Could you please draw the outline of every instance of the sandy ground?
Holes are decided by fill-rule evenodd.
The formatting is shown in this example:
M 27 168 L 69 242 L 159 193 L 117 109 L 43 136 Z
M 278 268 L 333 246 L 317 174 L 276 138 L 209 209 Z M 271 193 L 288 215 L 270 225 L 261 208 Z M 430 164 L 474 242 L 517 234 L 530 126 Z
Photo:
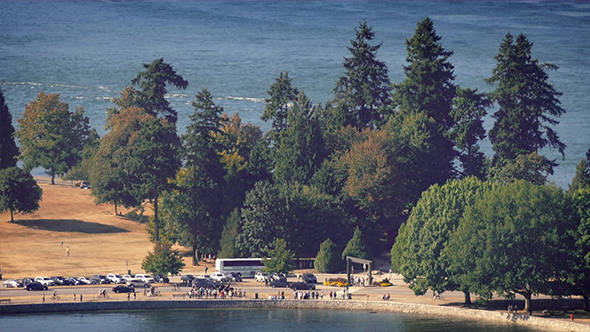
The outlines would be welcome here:
M 125 274 L 128 268 L 134 273 L 142 273 L 141 262 L 153 246 L 148 237 L 145 225 L 120 216 L 116 216 L 112 205 L 96 205 L 90 191 L 77 188 L 70 183 L 56 179 L 56 185 L 50 185 L 48 178 L 38 177 L 37 181 L 43 190 L 43 199 L 40 203 L 40 208 L 35 214 L 15 214 L 15 223 L 10 223 L 10 212 L 0 213 L 0 265 L 3 279 L 56 275 L 69 276 L 91 276 L 98 273 L 116 273 Z M 395 300 L 405 302 L 444 305 L 460 305 L 463 300 L 462 293 L 454 292 L 442 294 L 446 297 L 441 301 L 433 301 L 431 296 L 415 296 L 401 280 L 400 276 L 393 276 L 392 281 L 394 285 L 386 291 L 396 293 Z M 209 271 L 214 271 L 214 262 L 202 262 L 200 266 L 191 266 L 191 257 L 186 257 L 183 274 L 203 274 L 205 266 L 209 266 Z M 364 297 L 368 294 L 377 298 L 386 289 L 355 290 L 356 295 Z M 588 316 L 576 321 L 590 324 Z M 329 275 L 318 275 L 318 280 L 323 281 Z M 504 310 L 505 304 L 501 302 L 497 310 Z M 274 289 L 269 289 L 268 294 L 259 294 L 263 296 L 275 293 Z M 173 292 L 166 286 L 162 293 Z M 66 257 L 66 250 L 69 246 L 70 256 Z M 242 284 L 246 287 L 254 281 Z

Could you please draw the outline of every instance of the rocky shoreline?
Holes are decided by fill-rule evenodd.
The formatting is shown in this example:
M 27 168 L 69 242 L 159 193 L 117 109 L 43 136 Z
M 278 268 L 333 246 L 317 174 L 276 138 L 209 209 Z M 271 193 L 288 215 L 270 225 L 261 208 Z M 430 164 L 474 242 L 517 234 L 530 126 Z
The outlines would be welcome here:
M 0 306 L 0 315 L 13 314 L 24 314 L 53 312 L 133 310 L 178 309 L 223 308 L 273 308 L 296 309 L 326 309 L 349 310 L 385 311 L 424 315 L 453 316 L 468 319 L 488 320 L 500 323 L 524 325 L 556 331 L 590 332 L 590 325 L 568 321 L 531 316 L 524 314 L 512 314 L 489 311 L 432 305 L 406 303 L 391 301 L 364 301 L 360 300 L 348 301 L 308 300 L 207 300 L 186 300 L 125 301 L 91 302 L 40 303 L 34 304 L 9 304 Z

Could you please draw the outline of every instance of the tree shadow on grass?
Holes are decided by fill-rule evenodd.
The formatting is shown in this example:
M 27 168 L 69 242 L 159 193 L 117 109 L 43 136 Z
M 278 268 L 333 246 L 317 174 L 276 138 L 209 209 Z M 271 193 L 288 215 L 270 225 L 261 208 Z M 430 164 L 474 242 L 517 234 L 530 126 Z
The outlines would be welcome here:
M 128 230 L 114 226 L 97 223 L 71 219 L 36 219 L 32 220 L 17 220 L 13 222 L 26 227 L 37 229 L 58 232 L 75 232 L 91 234 L 116 233 L 129 232 Z

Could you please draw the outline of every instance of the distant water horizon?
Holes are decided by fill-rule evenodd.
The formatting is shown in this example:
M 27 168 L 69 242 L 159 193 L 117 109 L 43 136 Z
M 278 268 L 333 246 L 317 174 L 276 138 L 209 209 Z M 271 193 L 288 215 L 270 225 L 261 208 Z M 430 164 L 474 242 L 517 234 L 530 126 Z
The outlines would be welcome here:
M 590 146 L 590 2 L 522 2 L 327 2 L 217 2 L 208 2 L 0 2 L 0 84 L 12 115 L 15 128 L 26 104 L 35 99 L 39 92 L 58 93 L 72 108 L 83 106 L 92 126 L 104 135 L 105 108 L 114 106 L 110 101 L 143 69 L 143 65 L 161 57 L 190 83 L 186 91 L 171 90 L 167 98 L 179 114 L 178 130 L 182 133 L 188 125 L 195 94 L 203 88 L 208 89 L 228 114 L 239 113 L 243 120 L 268 129 L 270 125 L 260 120 L 269 87 L 281 71 L 288 72 L 295 86 L 306 93 L 314 103 L 332 100 L 335 82 L 344 72 L 342 63 L 359 22 L 365 18 L 375 33 L 374 43 L 383 43 L 377 57 L 388 65 L 391 82 L 401 82 L 404 78 L 402 67 L 407 55 L 404 42 L 414 34 L 417 23 L 427 16 L 432 19 L 444 48 L 454 52 L 449 61 L 455 66 L 455 84 L 485 92 L 493 90 L 483 80 L 491 75 L 499 45 L 507 32 L 517 35 L 523 32 L 533 43 L 532 56 L 542 62 L 554 63 L 560 70 L 550 72 L 550 81 L 563 95 L 559 98 L 566 112 L 555 129 L 566 146 L 565 161 L 557 151 L 549 149 L 541 152 L 560 164 L 549 180 L 566 189 L 575 174 L 575 168 Z M 494 155 L 488 139 L 480 143 L 487 156 Z M 487 131 L 491 128 L 494 109 L 490 109 L 485 124 Z M 33 175 L 46 175 L 39 168 Z

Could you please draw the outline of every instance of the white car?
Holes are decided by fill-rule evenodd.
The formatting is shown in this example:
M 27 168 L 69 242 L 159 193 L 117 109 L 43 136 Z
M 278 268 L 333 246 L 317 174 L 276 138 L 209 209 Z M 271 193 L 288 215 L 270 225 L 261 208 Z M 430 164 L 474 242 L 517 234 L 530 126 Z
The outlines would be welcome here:
M 138 278 L 131 278 L 133 279 L 129 279 L 126 283 L 127 286 L 134 288 L 140 288 L 138 287 L 148 288 L 151 286 L 150 283 L 148 283 Z
M 217 272 L 213 273 L 212 273 L 210 277 L 214 280 L 218 282 L 226 282 L 228 281 L 227 277 L 224 274 Z
M 206 279 L 210 281 L 213 281 L 212 277 L 209 275 L 200 275 L 196 278 L 199 279 Z
M 118 284 L 122 284 L 126 282 L 126 280 L 121 276 L 117 274 L 107 274 L 107 278 L 113 283 Z
M 151 275 L 147 274 L 136 274 L 134 278 L 137 279 L 139 279 L 143 281 L 148 284 L 155 283 L 155 281 L 153 277 Z
M 131 279 L 133 279 L 133 277 L 127 274 L 128 275 L 123 275 L 122 278 L 123 278 L 125 282 Z
M 36 277 L 35 280 L 36 281 L 46 286 L 55 286 L 55 282 L 48 277 Z
M 82 284 L 91 284 L 96 283 L 94 280 L 94 282 L 89 278 L 82 276 L 78 278 L 78 281 Z
M 255 277 L 256 282 L 265 282 L 269 280 L 269 277 L 267 273 L 265 272 L 257 272 L 255 276 Z

